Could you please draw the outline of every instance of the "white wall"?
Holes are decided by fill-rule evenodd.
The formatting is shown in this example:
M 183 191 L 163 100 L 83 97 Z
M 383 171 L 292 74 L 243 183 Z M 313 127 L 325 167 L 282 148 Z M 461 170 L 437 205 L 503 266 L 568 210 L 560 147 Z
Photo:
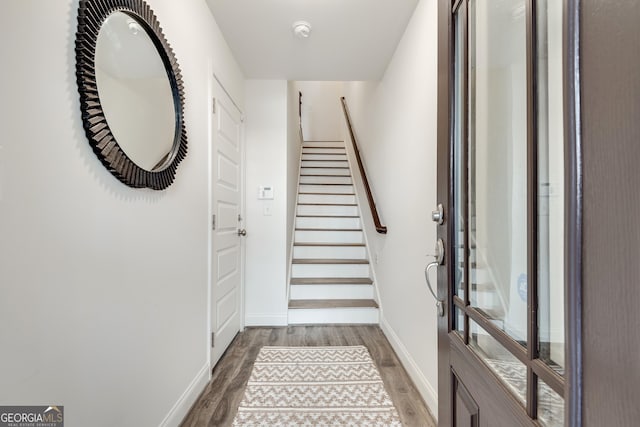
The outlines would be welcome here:
M 208 121 L 209 62 L 236 99 L 243 100 L 243 79 L 203 0 L 182 1 L 178 8 L 172 0 L 149 0 L 178 59 L 184 76 L 189 153 L 178 169 L 175 184 L 163 192 L 129 188 L 118 181 L 103 167 L 91 150 L 82 127 L 76 82 L 74 43 L 78 1 L 7 0 L 0 16 L 0 52 L 5 66 L 0 84 L 0 124 L 3 134 L 0 144 L 0 339 L 2 346 L 0 404 L 64 404 L 68 426 L 131 426 L 176 425 L 208 379 L 207 341 Z M 114 408 L 108 417 L 101 417 L 106 408 Z
M 303 94 L 302 103 L 302 123 L 304 139 L 310 141 L 338 141 L 342 140 L 341 128 L 342 120 L 342 113 L 339 99 L 342 95 L 342 82 L 324 81 L 297 81 L 294 86 Z
M 378 207 L 384 224 L 388 226 L 388 235 L 375 234 L 370 218 L 364 218 L 372 256 L 379 261 L 374 265 L 381 299 L 383 329 L 401 358 L 433 414 L 437 414 L 437 324 L 435 302 L 426 289 L 423 272 L 436 241 L 436 229 L 430 218 L 430 213 L 436 204 L 436 152 L 437 18 L 436 1 L 421 0 L 381 82 L 346 82 L 344 90 Z M 365 200 L 361 208 L 365 214 L 368 209 Z
M 246 223 L 247 233 L 246 244 L 245 315 L 246 325 L 285 325 L 287 320 L 286 284 L 288 263 L 288 245 L 287 240 L 289 225 L 287 221 L 287 198 L 288 194 L 287 179 L 288 156 L 287 99 L 288 83 L 283 80 L 246 80 L 246 119 L 245 124 L 246 146 Z M 269 185 L 274 187 L 274 200 L 258 200 L 258 190 L 260 185 Z

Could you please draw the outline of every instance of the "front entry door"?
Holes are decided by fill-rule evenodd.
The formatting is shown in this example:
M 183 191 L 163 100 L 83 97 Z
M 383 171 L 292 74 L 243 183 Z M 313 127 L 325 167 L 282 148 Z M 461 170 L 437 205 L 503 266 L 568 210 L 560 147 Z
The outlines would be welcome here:
M 530 425 L 561 426 L 565 424 L 565 384 L 572 357 L 565 350 L 565 232 L 565 195 L 567 188 L 564 157 L 568 147 L 564 133 L 566 122 L 563 101 L 563 47 L 565 19 L 561 0 L 441 0 L 439 14 L 439 66 L 438 197 L 445 211 L 437 232 L 446 256 L 438 270 L 438 286 L 445 308 L 439 322 L 439 425 L 444 426 L 505 426 Z
M 243 170 L 242 165 L 243 152 L 241 115 L 216 82 L 214 93 L 212 159 L 212 191 L 213 211 L 212 226 L 211 319 L 213 347 L 211 353 L 211 366 L 215 365 L 232 340 L 241 328 L 241 307 L 243 274 L 242 231 Z

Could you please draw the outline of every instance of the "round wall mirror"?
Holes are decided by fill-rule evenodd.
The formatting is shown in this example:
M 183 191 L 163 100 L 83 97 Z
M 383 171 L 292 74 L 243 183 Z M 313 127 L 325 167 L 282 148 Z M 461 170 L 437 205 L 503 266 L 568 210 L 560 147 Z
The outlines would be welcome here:
M 80 0 L 76 44 L 77 74 L 84 127 L 93 150 L 105 166 L 121 181 L 133 187 L 147 187 L 160 190 L 166 188 L 173 182 L 177 165 L 186 156 L 186 134 L 182 118 L 184 104 L 180 71 L 172 51 L 165 39 L 153 13 L 143 0 L 84 1 Z

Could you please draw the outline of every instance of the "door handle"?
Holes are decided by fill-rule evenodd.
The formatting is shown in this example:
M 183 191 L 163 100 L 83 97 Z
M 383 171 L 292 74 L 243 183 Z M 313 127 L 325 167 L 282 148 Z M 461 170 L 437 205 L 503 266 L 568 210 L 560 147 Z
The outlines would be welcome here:
M 247 234 L 246 229 L 238 229 L 237 231 L 237 235 L 240 236 L 246 236 Z
M 424 272 L 425 276 L 426 283 L 430 292 L 436 301 L 436 305 L 438 312 L 438 316 L 440 317 L 444 316 L 444 304 L 445 300 L 439 298 L 434 290 L 430 281 L 429 273 L 432 268 L 436 268 L 444 263 L 444 244 L 443 240 L 439 238 L 436 243 L 436 249 L 435 260 L 427 265 Z

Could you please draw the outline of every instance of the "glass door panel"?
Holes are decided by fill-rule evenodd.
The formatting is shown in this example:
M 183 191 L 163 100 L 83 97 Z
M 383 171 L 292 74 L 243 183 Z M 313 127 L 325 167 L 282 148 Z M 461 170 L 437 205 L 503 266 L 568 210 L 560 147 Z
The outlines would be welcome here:
M 562 36 L 562 3 L 554 0 L 538 0 L 536 4 L 537 8 L 537 78 L 538 96 L 537 109 L 538 163 L 538 287 L 539 305 L 538 316 L 539 338 L 539 357 L 560 375 L 564 375 L 564 204 L 564 138 L 562 85 L 563 77 Z
M 524 346 L 527 340 L 527 84 L 527 62 L 525 0 L 505 0 L 501 1 L 469 0 L 469 111 L 468 194 L 470 267 L 470 304 L 480 309 L 497 326 Z
M 449 195 L 451 202 L 451 236 L 452 264 L 447 279 L 453 298 L 449 325 L 454 332 L 448 336 L 475 353 L 502 383 L 501 390 L 520 404 L 526 416 L 542 425 L 562 425 L 564 374 L 564 161 L 562 38 L 562 3 L 551 0 L 461 0 L 452 12 L 451 121 Z
M 453 148 L 454 152 L 453 161 L 453 174 L 454 214 L 453 221 L 454 229 L 453 233 L 454 267 L 454 283 L 455 295 L 465 300 L 464 286 L 464 256 L 465 252 L 464 231 L 464 193 L 463 188 L 464 180 L 463 171 L 464 145 L 464 113 L 463 109 L 465 105 L 464 99 L 465 65 L 464 67 L 466 38 L 465 23 L 465 6 L 461 5 L 454 17 L 454 50 L 455 54 L 454 61 L 454 99 L 453 103 L 454 107 Z
M 538 381 L 538 420 L 542 426 L 556 427 L 560 427 L 564 425 L 564 399 L 543 381 Z
M 527 383 L 527 367 L 486 331 L 472 320 L 470 320 L 470 345 L 483 360 L 487 365 L 508 387 L 523 405 L 525 404 Z

